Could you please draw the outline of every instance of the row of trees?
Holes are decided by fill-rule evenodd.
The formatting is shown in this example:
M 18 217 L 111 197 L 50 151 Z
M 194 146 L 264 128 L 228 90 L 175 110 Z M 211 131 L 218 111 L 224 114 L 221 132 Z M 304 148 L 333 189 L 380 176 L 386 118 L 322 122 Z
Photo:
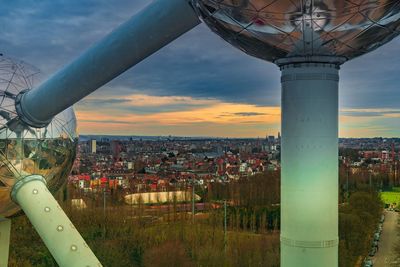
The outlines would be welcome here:
M 129 210 L 119 206 L 106 211 L 106 221 L 101 213 L 93 209 L 83 211 L 66 209 L 70 217 L 87 242 L 104 266 L 122 267 L 131 266 L 135 267 L 154 266 L 250 266 L 279 266 L 279 234 L 256 234 L 246 231 L 228 231 L 225 237 L 220 218 L 212 215 L 204 218 L 198 218 L 192 223 L 190 214 L 182 213 L 171 216 L 171 220 L 150 221 L 144 216 L 140 217 L 137 209 L 133 215 Z M 57 266 L 26 218 L 22 216 L 15 219 L 13 224 L 10 266 Z M 106 231 L 102 232 L 105 225 Z
M 228 183 L 214 183 L 210 185 L 211 187 L 208 193 L 208 199 L 211 201 L 217 201 L 228 200 L 233 206 L 248 207 L 269 206 L 275 204 L 279 204 L 280 200 L 280 173 L 276 170 L 267 172 L 248 177 L 244 177 L 236 181 Z
M 280 178 L 278 172 L 269 172 L 226 184 L 214 184 L 202 194 L 206 209 L 198 212 L 193 223 L 191 214 L 183 211 L 186 204 L 178 203 L 150 207 L 142 204 L 137 206 L 127 206 L 121 204 L 118 190 L 112 193 L 117 196 L 108 196 L 107 208 L 103 210 L 102 201 L 103 194 L 99 193 L 88 208 L 80 210 L 71 207 L 69 199 L 63 205 L 65 210 L 104 266 L 131 266 L 135 267 L 156 266 L 279 266 L 280 190 Z M 375 190 L 361 182 L 352 190 L 348 202 L 340 205 L 339 223 L 340 243 L 340 266 L 353 266 L 359 257 L 368 253 L 372 236 L 381 212 L 381 203 Z M 51 256 L 24 215 L 13 220 L 10 266 L 57 266 Z M 225 213 L 223 203 L 226 199 L 228 204 L 226 218 L 227 232 L 224 231 Z
M 368 253 L 371 247 L 373 235 L 377 227 L 382 211 L 382 204 L 378 193 L 374 190 L 365 185 L 359 187 L 358 191 L 351 194 L 347 203 L 339 207 L 339 240 L 340 238 L 339 254 L 340 266 L 354 266 L 360 257 L 368 255 Z

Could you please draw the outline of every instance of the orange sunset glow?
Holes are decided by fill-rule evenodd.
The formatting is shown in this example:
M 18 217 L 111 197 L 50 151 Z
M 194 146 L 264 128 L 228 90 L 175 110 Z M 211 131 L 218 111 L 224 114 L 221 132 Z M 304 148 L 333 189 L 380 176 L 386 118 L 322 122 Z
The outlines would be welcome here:
M 267 134 L 277 134 L 280 130 L 280 106 L 260 106 L 247 104 L 223 102 L 215 99 L 198 99 L 190 97 L 174 96 L 155 96 L 136 94 L 121 98 L 117 103 L 104 104 L 100 107 L 92 108 L 84 103 L 76 106 L 79 132 L 83 134 L 140 135 L 162 135 L 195 136 L 245 137 L 263 137 Z M 342 109 L 340 119 L 340 137 L 348 137 L 379 136 L 386 133 L 395 135 L 396 125 L 391 125 L 390 121 L 400 118 L 399 110 L 377 109 Z M 87 98 L 88 104 L 93 100 L 99 101 L 107 99 Z

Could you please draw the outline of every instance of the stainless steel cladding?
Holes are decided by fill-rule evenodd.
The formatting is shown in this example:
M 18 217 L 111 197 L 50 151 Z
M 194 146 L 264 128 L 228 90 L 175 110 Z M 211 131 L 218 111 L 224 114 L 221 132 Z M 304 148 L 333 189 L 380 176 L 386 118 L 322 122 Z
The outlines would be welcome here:
M 0 217 L 9 217 L 16 213 L 21 209 L 10 199 L 10 194 L 12 187 L 18 178 L 18 174 L 23 175 L 40 174 L 46 179 L 49 190 L 54 194 L 64 184 L 71 169 L 75 156 L 77 142 L 76 123 L 76 119 L 72 108 L 69 108 L 55 117 L 48 126 L 41 128 L 32 128 L 20 122 L 15 109 L 15 103 L 17 96 L 22 90 L 26 90 L 32 88 L 33 82 L 36 72 L 34 68 L 22 62 L 19 62 L 12 59 L 0 56 Z
M 234 46 L 255 57 L 274 62 L 278 59 L 292 57 L 305 57 L 303 58 L 326 56 L 342 57 L 348 60 L 366 53 L 390 41 L 400 33 L 400 1 L 388 0 L 319 0 L 221 0 L 191 0 L 201 19 L 217 34 Z

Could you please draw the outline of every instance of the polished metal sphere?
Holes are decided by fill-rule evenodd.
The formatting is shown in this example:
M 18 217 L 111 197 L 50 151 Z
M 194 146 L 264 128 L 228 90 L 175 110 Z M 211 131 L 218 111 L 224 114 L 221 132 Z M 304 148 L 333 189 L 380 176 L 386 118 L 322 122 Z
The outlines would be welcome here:
M 0 217 L 9 217 L 15 214 L 20 210 L 19 206 L 11 200 L 10 195 L 13 186 L 20 177 L 25 175 L 38 174 L 43 176 L 47 182 L 47 186 L 52 193 L 56 193 L 65 182 L 70 171 L 75 157 L 77 143 L 76 120 L 73 110 L 70 108 L 57 115 L 47 127 L 41 128 L 32 128 L 20 122 L 15 109 L 15 100 L 17 95 L 23 90 L 28 90 L 32 88 L 34 78 L 37 72 L 34 68 L 25 63 L 20 62 L 0 55 Z
M 306 0 L 192 0 L 192 4 L 202 20 L 215 32 L 232 45 L 255 57 L 274 62 L 279 59 L 286 58 L 302 58 L 309 61 L 323 57 L 341 57 L 343 62 L 368 52 L 390 41 L 400 33 L 400 1 L 394 0 Z

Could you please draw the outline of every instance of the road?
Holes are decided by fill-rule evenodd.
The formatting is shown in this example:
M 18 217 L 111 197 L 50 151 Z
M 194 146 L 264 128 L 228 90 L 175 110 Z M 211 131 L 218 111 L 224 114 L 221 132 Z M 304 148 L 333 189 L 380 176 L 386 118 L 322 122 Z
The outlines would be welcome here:
M 383 224 L 383 228 L 380 239 L 379 244 L 379 249 L 375 256 L 373 257 L 374 267 L 400 266 L 400 255 L 396 255 L 394 251 L 394 247 L 400 242 L 399 235 L 398 223 L 399 217 L 398 213 L 393 211 L 385 211 L 385 220 Z

